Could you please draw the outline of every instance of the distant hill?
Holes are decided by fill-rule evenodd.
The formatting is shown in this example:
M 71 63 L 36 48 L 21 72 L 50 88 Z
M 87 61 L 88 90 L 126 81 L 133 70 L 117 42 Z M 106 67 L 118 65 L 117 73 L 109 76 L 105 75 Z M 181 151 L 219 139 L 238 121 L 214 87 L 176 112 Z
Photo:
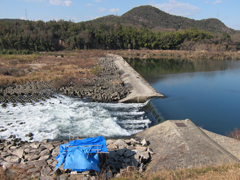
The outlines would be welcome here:
M 233 35 L 236 31 L 228 27 L 218 19 L 212 18 L 200 20 L 196 20 L 184 17 L 169 14 L 163 11 L 162 11 L 155 7 L 148 5 L 136 7 L 125 13 L 121 16 L 110 15 L 102 17 L 92 20 L 85 22 L 88 23 L 99 24 L 103 23 L 107 25 L 119 23 L 124 25 L 133 27 L 137 28 L 142 27 L 148 28 L 154 31 L 171 31 L 184 30 L 193 28 L 211 32 L 216 33 L 214 32 L 221 33 L 226 32 Z M 6 22 L 25 21 L 20 19 L 0 19 L 0 22 Z
M 162 11 L 155 7 L 148 5 L 144 6 L 135 7 L 121 16 L 113 16 L 115 15 L 105 16 L 91 21 L 89 22 L 96 23 L 123 23 L 124 25 L 135 26 L 141 26 L 154 30 L 161 30 L 163 29 L 168 30 L 166 29 L 173 30 L 182 30 L 194 28 L 199 29 L 206 31 L 213 32 L 217 32 L 221 33 L 226 32 L 230 34 L 236 33 L 234 29 L 229 28 L 223 23 L 219 20 L 214 18 L 212 18 L 201 20 L 196 20 L 184 17 L 169 14 L 163 11 Z
M 0 22 L 16 22 L 17 21 L 18 22 L 23 21 L 25 20 L 19 19 L 13 19 L 3 18 L 5 19 L 0 19 Z

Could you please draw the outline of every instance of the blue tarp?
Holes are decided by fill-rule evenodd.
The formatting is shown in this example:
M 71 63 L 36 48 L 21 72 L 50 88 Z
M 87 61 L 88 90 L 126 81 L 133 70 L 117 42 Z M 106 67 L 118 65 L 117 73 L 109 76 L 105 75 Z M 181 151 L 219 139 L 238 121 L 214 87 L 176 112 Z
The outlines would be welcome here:
M 92 138 L 88 138 L 81 140 L 77 140 L 71 141 L 67 144 L 60 145 L 59 151 L 59 155 L 55 158 L 58 162 L 56 166 L 55 165 L 55 169 L 58 169 L 61 164 L 64 163 L 63 169 L 72 169 L 70 170 L 81 172 L 91 170 L 95 170 L 100 172 L 100 170 L 98 166 L 99 162 L 98 156 L 97 152 L 103 153 L 107 153 L 107 151 L 106 140 L 101 136 L 97 136 L 99 137 Z

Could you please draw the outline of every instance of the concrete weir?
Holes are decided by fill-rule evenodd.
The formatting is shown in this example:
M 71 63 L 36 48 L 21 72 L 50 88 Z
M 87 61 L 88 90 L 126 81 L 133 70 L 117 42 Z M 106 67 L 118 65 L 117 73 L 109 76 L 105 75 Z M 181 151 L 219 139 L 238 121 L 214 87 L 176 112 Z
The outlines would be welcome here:
M 156 97 L 164 97 L 164 95 L 160 93 L 157 92 L 146 80 L 129 65 L 121 56 L 110 54 L 107 55 L 110 56 L 111 56 L 114 61 L 115 64 L 123 74 L 121 76 L 122 81 L 126 84 L 128 84 L 133 87 L 129 95 L 125 98 L 120 100 L 119 102 L 122 103 L 141 103 L 146 101 L 151 98 Z

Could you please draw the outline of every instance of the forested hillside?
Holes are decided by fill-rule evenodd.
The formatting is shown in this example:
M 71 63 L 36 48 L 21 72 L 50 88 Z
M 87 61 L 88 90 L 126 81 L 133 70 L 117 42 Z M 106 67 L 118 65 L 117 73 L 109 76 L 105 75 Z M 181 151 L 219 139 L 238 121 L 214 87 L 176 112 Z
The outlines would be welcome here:
M 51 21 L 47 22 L 39 21 L 11 20 L 0 20 L 0 53 L 19 53 L 26 54 L 35 51 L 52 51 L 66 49 L 72 50 L 77 49 L 140 49 L 144 48 L 153 49 L 176 49 L 193 50 L 193 47 L 197 44 L 210 44 L 215 46 L 219 46 L 217 50 L 230 50 L 235 51 L 240 49 L 240 41 L 238 41 L 239 35 L 233 34 L 233 30 L 228 31 L 229 29 L 219 21 L 212 20 L 217 23 L 214 24 L 211 19 L 201 21 L 202 27 L 209 28 L 212 30 L 221 28 L 226 31 L 215 33 L 198 28 L 194 20 L 170 15 L 150 6 L 141 6 L 128 12 L 120 17 L 116 16 L 108 16 L 91 21 L 75 23 L 70 21 Z M 152 28 L 155 28 L 160 25 L 163 28 L 174 28 L 177 30 L 171 31 L 153 31 Z M 161 21 L 157 16 L 161 16 L 164 21 Z M 234 40 L 232 40 L 231 36 L 234 36 Z M 173 23 L 176 27 L 171 26 Z M 184 18 L 186 21 L 182 22 Z

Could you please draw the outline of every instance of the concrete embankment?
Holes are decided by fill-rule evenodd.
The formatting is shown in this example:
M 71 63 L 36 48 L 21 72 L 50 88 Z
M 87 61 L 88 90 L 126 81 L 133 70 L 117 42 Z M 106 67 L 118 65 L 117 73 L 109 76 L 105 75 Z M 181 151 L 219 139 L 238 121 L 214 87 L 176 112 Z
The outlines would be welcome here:
M 146 171 L 151 172 L 155 172 L 161 169 L 197 168 L 209 166 L 215 166 L 239 162 L 240 156 L 240 142 L 234 139 L 223 136 L 209 132 L 198 127 L 191 121 L 188 119 L 184 120 L 176 120 L 166 121 L 150 128 L 135 135 L 134 138 L 144 138 L 148 140 L 149 144 L 149 148 L 151 148 L 155 154 L 151 155 L 151 161 L 148 165 Z
M 113 55 L 109 54 L 108 56 L 111 56 L 114 61 L 115 64 L 119 69 L 122 73 L 121 78 L 125 85 L 126 84 L 130 84 L 131 88 L 132 88 L 129 95 L 127 95 L 127 97 L 120 100 L 119 101 L 120 103 L 129 102 L 134 102 L 141 103 L 151 98 L 158 97 L 164 97 L 164 95 L 157 92 L 145 79 L 141 77 L 141 75 L 134 70 L 122 57 L 117 55 Z

